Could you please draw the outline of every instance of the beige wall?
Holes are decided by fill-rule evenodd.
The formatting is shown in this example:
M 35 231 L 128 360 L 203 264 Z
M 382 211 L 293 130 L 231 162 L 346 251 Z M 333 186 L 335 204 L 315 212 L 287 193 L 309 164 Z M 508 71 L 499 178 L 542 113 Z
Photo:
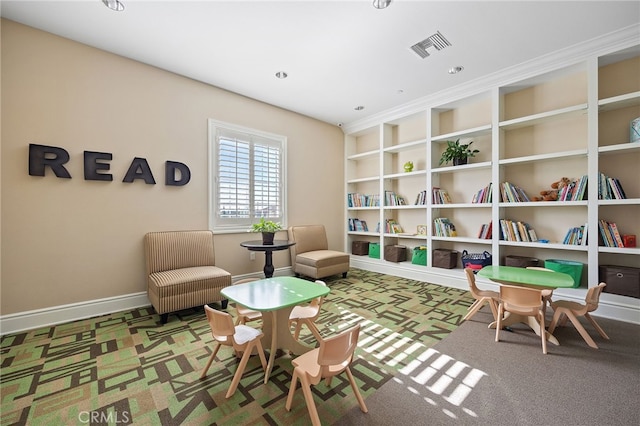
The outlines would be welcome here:
M 324 223 L 331 247 L 342 250 L 343 218 L 343 134 L 337 127 L 43 32 L 2 19 L 2 66 L 1 225 L 1 315 L 145 291 L 142 237 L 149 230 L 207 229 L 207 118 L 211 118 L 286 136 L 288 140 L 288 192 L 289 224 Z M 246 234 L 216 235 L 216 263 L 236 275 L 262 270 L 263 260 L 261 253 L 254 262 L 238 243 L 251 237 Z M 28 147 L 30 143 L 63 147 L 72 157 L 66 166 L 73 179 L 57 179 L 49 169 L 43 178 L 28 175 Z M 83 177 L 83 151 L 112 152 L 112 182 L 85 181 Z M 168 160 L 183 162 L 191 169 L 191 182 L 183 187 L 164 186 L 164 162 Z M 140 180 L 130 183 L 121 182 L 134 157 L 146 157 L 157 183 L 149 186 Z M 274 254 L 276 268 L 290 265 L 287 251 Z

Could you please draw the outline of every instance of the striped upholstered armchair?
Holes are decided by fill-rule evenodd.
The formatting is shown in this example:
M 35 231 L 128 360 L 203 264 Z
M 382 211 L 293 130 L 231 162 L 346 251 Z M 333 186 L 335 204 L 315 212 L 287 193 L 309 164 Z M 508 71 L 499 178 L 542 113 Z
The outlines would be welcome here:
M 148 297 L 155 310 L 161 317 L 162 324 L 166 324 L 169 313 L 214 302 L 220 302 L 223 309 L 226 309 L 228 300 L 224 299 L 220 292 L 224 287 L 231 285 L 231 274 L 225 270 L 215 266 L 215 258 L 213 232 L 206 230 L 198 231 L 171 231 L 146 233 L 144 240 Z

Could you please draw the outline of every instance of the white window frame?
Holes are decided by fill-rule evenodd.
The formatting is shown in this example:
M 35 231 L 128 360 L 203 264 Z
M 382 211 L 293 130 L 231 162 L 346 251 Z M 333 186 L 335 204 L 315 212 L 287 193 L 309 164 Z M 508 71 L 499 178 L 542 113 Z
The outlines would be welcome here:
M 250 229 L 251 225 L 259 220 L 260 216 L 255 214 L 252 195 L 249 196 L 250 208 L 248 217 L 225 218 L 219 215 L 219 190 L 220 176 L 218 156 L 219 141 L 221 136 L 234 136 L 238 139 L 247 141 L 251 145 L 250 169 L 253 170 L 254 161 L 253 154 L 253 147 L 257 144 L 264 144 L 277 147 L 280 151 L 280 159 L 279 170 L 280 178 L 279 187 L 280 209 L 279 215 L 266 218 L 279 223 L 286 229 L 287 217 L 287 180 L 286 176 L 287 152 L 287 137 L 220 121 L 209 119 L 208 124 L 209 153 L 208 157 L 209 171 L 208 205 L 209 209 L 209 227 L 216 233 L 233 233 L 246 232 Z M 250 192 L 253 193 L 254 183 L 254 176 L 251 172 L 250 183 Z

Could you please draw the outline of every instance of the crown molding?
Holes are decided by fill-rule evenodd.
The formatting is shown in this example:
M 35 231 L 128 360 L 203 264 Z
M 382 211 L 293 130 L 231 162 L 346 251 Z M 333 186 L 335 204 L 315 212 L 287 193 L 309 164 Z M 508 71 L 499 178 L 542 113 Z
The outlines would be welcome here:
M 606 55 L 638 45 L 640 38 L 640 24 L 635 24 L 599 37 L 587 40 L 563 49 L 558 50 L 485 76 L 415 100 L 350 123 L 345 123 L 342 128 L 345 134 L 355 133 L 372 128 L 384 122 L 389 122 L 421 112 L 426 111 L 430 106 L 443 104 L 489 91 L 496 86 L 502 86 L 577 64 L 588 59 Z

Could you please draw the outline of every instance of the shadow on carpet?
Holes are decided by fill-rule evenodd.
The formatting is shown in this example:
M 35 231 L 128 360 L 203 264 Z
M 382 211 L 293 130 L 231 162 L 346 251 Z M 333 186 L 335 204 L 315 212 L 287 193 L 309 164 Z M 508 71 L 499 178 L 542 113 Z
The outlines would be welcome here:
M 501 331 L 499 343 L 494 342 L 495 330 L 486 328 L 492 320 L 490 312 L 482 310 L 469 321 L 465 322 L 443 340 L 422 353 L 420 365 L 407 366 L 366 400 L 369 411 L 366 415 L 356 407 L 341 418 L 335 425 L 387 425 L 391 424 L 468 425 L 474 424 L 515 425 L 640 425 L 640 325 L 599 318 L 596 319 L 612 340 L 602 339 L 590 325 L 584 326 L 599 346 L 597 350 L 589 347 L 570 323 L 554 332 L 561 345 L 548 344 L 548 355 L 542 353 L 540 338 L 524 325 L 513 325 L 513 332 Z

